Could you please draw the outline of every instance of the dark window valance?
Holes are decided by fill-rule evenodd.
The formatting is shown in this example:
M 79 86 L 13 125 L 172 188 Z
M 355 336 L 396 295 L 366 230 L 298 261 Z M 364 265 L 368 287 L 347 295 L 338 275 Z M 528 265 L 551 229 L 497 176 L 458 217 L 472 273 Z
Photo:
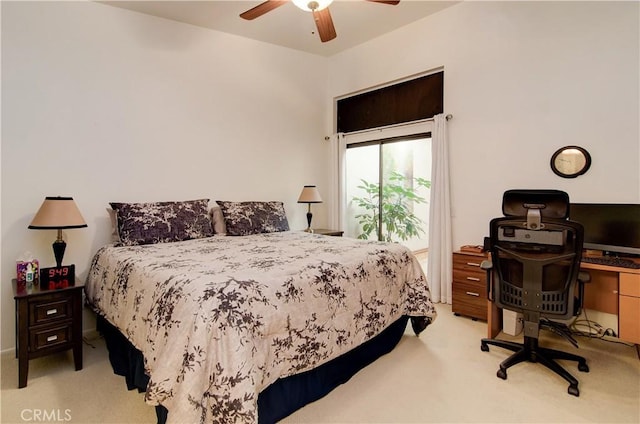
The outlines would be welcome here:
M 430 118 L 435 115 L 443 112 L 443 85 L 444 71 L 439 72 L 342 99 L 337 101 L 337 132 L 350 132 Z

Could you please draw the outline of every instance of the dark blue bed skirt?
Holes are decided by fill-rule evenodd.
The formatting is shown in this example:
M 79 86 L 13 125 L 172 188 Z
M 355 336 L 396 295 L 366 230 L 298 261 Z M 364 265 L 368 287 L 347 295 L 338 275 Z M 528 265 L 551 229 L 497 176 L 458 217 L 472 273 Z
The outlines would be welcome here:
M 260 393 L 258 399 L 258 417 L 261 424 L 274 423 L 284 418 L 303 406 L 324 396 L 339 385 L 347 381 L 357 372 L 394 348 L 400 340 L 407 325 L 408 317 L 405 316 L 395 322 L 376 337 L 341 356 L 310 371 L 280 379 L 269 386 Z M 149 378 L 144 372 L 142 353 L 134 347 L 118 330 L 102 317 L 97 317 L 97 329 L 104 337 L 109 353 L 109 358 L 115 374 L 124 376 L 129 390 L 136 389 L 141 392 L 145 391 Z M 428 325 L 427 319 L 412 317 L 413 330 L 418 334 Z M 156 412 L 159 424 L 165 424 L 168 412 L 163 406 L 156 406 Z

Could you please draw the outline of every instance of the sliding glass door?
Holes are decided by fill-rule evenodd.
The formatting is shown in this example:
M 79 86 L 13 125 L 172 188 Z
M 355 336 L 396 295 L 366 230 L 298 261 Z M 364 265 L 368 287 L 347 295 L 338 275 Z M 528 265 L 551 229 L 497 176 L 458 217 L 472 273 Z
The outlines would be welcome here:
M 428 246 L 429 195 L 431 168 L 431 139 L 429 133 L 415 136 L 386 139 L 348 145 L 346 153 L 346 222 L 345 235 L 363 239 L 398 242 L 406 245 L 414 251 L 426 250 Z

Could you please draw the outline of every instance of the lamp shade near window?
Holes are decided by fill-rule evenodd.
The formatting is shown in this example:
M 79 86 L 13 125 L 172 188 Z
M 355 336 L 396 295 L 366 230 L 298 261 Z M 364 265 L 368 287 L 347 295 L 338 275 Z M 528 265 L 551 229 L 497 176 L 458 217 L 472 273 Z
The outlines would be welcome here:
M 42 230 L 58 230 L 57 238 L 53 245 L 54 255 L 56 259 L 57 268 L 61 266 L 66 244 L 62 238 L 62 229 L 69 229 L 88 227 L 72 197 L 46 197 L 44 201 L 37 212 L 28 228 Z
M 311 203 L 322 203 L 322 199 L 319 192 L 315 186 L 311 185 L 305 185 L 302 191 L 299 196 L 298 203 L 307 203 L 308 207 L 307 218 L 308 226 L 306 230 L 308 232 L 314 232 L 311 228 L 312 215 L 311 210 Z

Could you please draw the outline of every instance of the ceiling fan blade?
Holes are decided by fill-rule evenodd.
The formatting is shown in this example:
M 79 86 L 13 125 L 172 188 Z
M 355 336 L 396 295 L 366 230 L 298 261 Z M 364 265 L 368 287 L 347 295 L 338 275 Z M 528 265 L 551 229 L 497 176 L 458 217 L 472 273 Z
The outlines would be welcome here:
M 375 0 L 367 0 L 367 1 L 379 3 L 382 3 L 390 5 L 397 5 L 400 1 L 401 0 L 393 1 Z
M 330 12 L 328 7 L 319 11 L 312 11 L 313 15 L 320 38 L 322 42 L 326 42 L 336 38 L 337 34 L 334 26 Z
M 289 1 L 273 0 L 268 0 L 240 14 L 240 17 L 247 20 L 252 20 L 259 17 L 276 8 L 283 5 Z

